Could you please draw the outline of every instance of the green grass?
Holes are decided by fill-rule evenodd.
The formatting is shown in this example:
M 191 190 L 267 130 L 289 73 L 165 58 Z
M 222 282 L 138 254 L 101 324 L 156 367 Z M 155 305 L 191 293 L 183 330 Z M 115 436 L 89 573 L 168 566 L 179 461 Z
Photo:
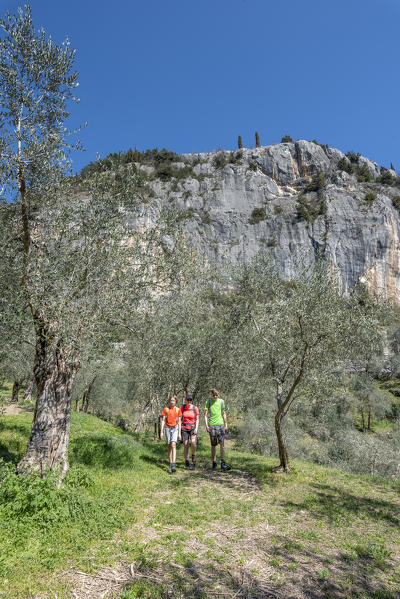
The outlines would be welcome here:
M 107 566 L 126 568 L 125 585 L 120 585 L 117 595 L 121 599 L 148 598 L 185 597 L 208 598 L 226 595 L 261 597 L 277 589 L 289 596 L 314 592 L 319 596 L 340 599 L 350 597 L 395 599 L 400 583 L 399 555 L 400 519 L 399 483 L 365 476 L 359 476 L 299 461 L 294 462 L 295 470 L 287 475 L 273 473 L 276 458 L 260 457 L 228 448 L 228 458 L 233 467 L 230 473 L 212 472 L 208 444 L 204 435 L 198 450 L 199 470 L 187 472 L 182 467 L 182 447 L 178 451 L 178 473 L 172 476 L 167 475 L 166 444 L 133 437 L 90 415 L 74 413 L 72 417 L 70 452 L 70 471 L 63 489 L 56 490 L 46 481 L 16 479 L 12 469 L 25 451 L 32 414 L 0 417 L 0 456 L 5 460 L 0 470 L 5 482 L 0 493 L 0 598 L 21 599 L 37 594 L 41 597 L 69 598 L 69 588 L 79 584 L 79 571 L 94 577 Z M 134 564 L 134 578 L 128 573 L 127 564 Z

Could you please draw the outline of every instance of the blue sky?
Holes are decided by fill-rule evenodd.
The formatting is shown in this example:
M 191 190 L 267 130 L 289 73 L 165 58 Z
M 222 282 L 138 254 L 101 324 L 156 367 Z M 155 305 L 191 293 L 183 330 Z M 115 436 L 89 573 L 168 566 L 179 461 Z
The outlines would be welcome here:
M 277 143 L 287 133 L 295 139 L 314 139 L 345 151 L 353 149 L 386 166 L 392 162 L 400 171 L 400 79 L 399 75 L 400 41 L 400 0 L 112 0 L 31 0 L 35 25 L 44 27 L 60 43 L 67 34 L 77 51 L 76 67 L 80 74 L 80 104 L 72 107 L 69 126 L 76 126 L 85 121 L 89 124 L 80 136 L 87 151 L 74 156 L 75 169 L 110 152 L 136 147 L 141 150 L 164 147 L 177 152 L 197 152 L 236 148 L 239 133 L 246 147 L 254 147 L 254 132 L 259 131 L 262 146 Z M 23 3 L 13 0 L 0 0 L 1 14 L 14 11 Z

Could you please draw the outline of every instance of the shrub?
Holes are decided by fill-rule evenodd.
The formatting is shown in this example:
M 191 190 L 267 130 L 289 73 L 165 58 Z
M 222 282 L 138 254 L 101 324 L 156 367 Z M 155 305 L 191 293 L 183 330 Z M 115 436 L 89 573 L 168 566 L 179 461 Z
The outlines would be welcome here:
M 282 137 L 281 142 L 282 143 L 293 143 L 293 140 L 291 136 L 290 135 L 286 135 Z
M 283 213 L 283 209 L 282 206 L 278 205 L 275 205 L 273 211 L 274 209 L 274 214 L 277 215 L 281 215 Z
M 297 206 L 297 216 L 299 219 L 303 219 L 311 223 L 312 223 L 320 216 L 326 214 L 327 210 L 327 206 L 325 198 L 322 193 L 319 193 L 310 198 L 303 194 L 299 196 Z
M 306 185 L 305 190 L 306 192 L 311 191 L 321 191 L 326 188 L 326 184 L 327 185 L 324 173 L 321 171 L 313 175 L 311 182 Z
M 224 167 L 228 164 L 228 161 L 226 156 L 224 152 L 218 152 L 213 159 L 212 163 L 215 169 L 220 169 Z
M 110 170 L 116 170 L 119 166 L 133 163 L 144 164 L 152 164 L 156 166 L 162 163 L 170 163 L 179 161 L 182 159 L 179 155 L 164 148 L 160 151 L 156 148 L 142 152 L 129 148 L 127 152 L 123 153 L 123 152 L 110 153 L 104 158 L 90 163 L 82 168 L 80 175 L 82 178 L 86 178 L 92 174 L 98 172 L 104 172 Z
M 354 163 L 353 163 L 348 159 L 344 156 L 338 161 L 337 167 L 341 170 L 348 173 L 349 174 L 353 174 L 355 170 Z
M 253 225 L 256 224 L 261 221 L 266 219 L 266 212 L 264 207 L 256 207 L 258 208 L 254 208 L 251 214 L 251 218 L 249 219 L 249 223 Z
M 371 182 L 373 181 L 373 177 L 367 165 L 365 163 L 358 169 L 357 174 L 357 178 L 358 182 Z
M 253 171 L 257 171 L 258 169 L 258 164 L 254 161 L 250 161 L 249 164 L 249 169 Z
M 354 164 L 358 164 L 360 153 L 356 153 L 352 151 L 348 151 L 346 154 L 346 155 L 350 162 Z
M 370 206 L 371 206 L 374 201 L 375 201 L 377 196 L 372 192 L 368 192 L 365 194 L 364 201 L 364 202 Z
M 228 162 L 231 164 L 239 164 L 241 163 L 241 159 L 243 155 L 244 154 L 240 151 L 236 152 L 237 153 L 231 152 L 229 153 L 229 157 Z
M 177 221 L 179 222 L 191 219 L 193 218 L 194 214 L 195 213 L 193 208 L 191 207 L 181 211 L 177 216 Z
M 395 181 L 395 179 L 391 173 L 386 169 L 382 169 L 381 167 L 381 173 L 379 177 L 375 180 L 378 182 L 385 185 L 393 185 Z
M 392 198 L 392 204 L 400 213 L 400 196 L 396 196 Z

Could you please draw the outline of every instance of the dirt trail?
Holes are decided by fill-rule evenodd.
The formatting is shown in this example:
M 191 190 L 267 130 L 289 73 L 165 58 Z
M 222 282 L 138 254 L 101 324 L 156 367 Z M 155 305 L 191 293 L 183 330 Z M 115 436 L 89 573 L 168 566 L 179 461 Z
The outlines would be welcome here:
M 25 409 L 15 403 L 10 404 L 6 405 L 0 407 L 0 415 L 17 415 L 22 411 Z
M 70 595 L 71 599 L 112 599 L 120 597 L 127 584 L 140 580 L 148 580 L 155 584 L 171 585 L 171 597 L 178 598 L 189 596 L 196 597 L 199 592 L 199 584 L 217 584 L 221 580 L 221 586 L 216 592 L 215 597 L 238 598 L 247 597 L 236 588 L 234 592 L 223 584 L 226 573 L 221 576 L 218 563 L 216 562 L 217 569 L 212 573 L 203 569 L 202 559 L 210 548 L 197 539 L 195 533 L 186 541 L 185 551 L 197 554 L 199 564 L 194 567 L 185 567 L 174 562 L 174 551 L 167 547 L 158 549 L 159 566 L 150 570 L 143 568 L 141 564 L 123 563 L 101 569 L 97 574 L 90 574 L 73 570 L 65 573 L 67 578 L 74 584 Z M 252 495 L 261 493 L 260 485 L 245 471 L 234 471 L 230 473 L 214 473 L 202 468 L 196 471 L 178 473 L 177 477 L 185 479 L 185 494 L 198 493 L 203 487 L 209 489 L 216 485 L 220 486 L 228 492 L 230 496 L 245 502 L 251 500 Z M 236 521 L 229 528 L 225 525 L 222 531 L 218 524 L 208 536 L 213 539 L 217 553 L 222 552 L 239 533 Z M 144 545 L 158 538 L 160 531 L 155 529 L 150 523 L 142 521 L 133 526 L 129 532 L 132 542 L 139 542 Z M 172 570 L 190 585 L 186 590 L 173 588 L 173 581 L 170 577 Z M 229 584 L 238 576 L 236 584 L 242 584 L 245 577 L 242 571 L 234 573 L 235 567 L 229 575 Z M 171 493 L 167 489 L 157 492 L 157 499 L 166 502 Z M 181 526 L 164 527 L 164 532 L 183 531 Z M 268 594 L 265 587 L 262 597 L 275 599 L 281 596 L 273 593 Z M 172 567 L 165 570 L 165 563 L 170 563 Z M 264 526 L 263 534 L 267 533 L 268 526 Z M 149 514 L 153 513 L 150 505 Z

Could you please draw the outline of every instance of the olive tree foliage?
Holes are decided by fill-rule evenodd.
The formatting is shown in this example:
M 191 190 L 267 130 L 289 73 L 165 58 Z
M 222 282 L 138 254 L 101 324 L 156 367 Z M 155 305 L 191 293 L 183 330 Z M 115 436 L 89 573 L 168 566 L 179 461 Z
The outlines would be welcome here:
M 360 303 L 356 297 L 345 298 L 341 296 L 324 262 L 320 261 L 308 267 L 299 265 L 296 276 L 290 281 L 280 280 L 276 269 L 262 256 L 243 269 L 237 281 L 239 307 L 248 320 L 241 333 L 246 336 L 247 342 L 239 344 L 246 349 L 241 362 L 250 365 L 267 384 L 266 389 L 267 394 L 273 389 L 275 408 L 273 423 L 278 445 L 280 463 L 279 468 L 285 471 L 289 470 L 289 458 L 282 426 L 292 405 L 313 396 L 319 387 L 333 381 L 346 362 L 354 358 L 361 349 L 379 343 L 379 323 L 372 304 Z M 256 401 L 261 402 L 263 393 L 260 388 Z M 270 394 L 265 400 L 271 401 Z
M 154 281 L 162 279 L 157 270 L 164 264 L 164 254 L 159 241 L 166 233 L 168 221 L 150 230 L 142 227 L 142 234 L 129 230 L 128 215 L 137 209 L 137 175 L 128 168 L 117 172 L 98 173 L 82 182 L 66 175 L 68 142 L 65 122 L 68 101 L 73 99 L 78 77 L 73 70 L 74 52 L 67 41 L 58 46 L 43 30 L 36 31 L 33 26 L 30 7 L 14 16 L 7 14 L 0 24 L 3 36 L 0 40 L 0 125 L 2 133 L 0 152 L 0 175 L 4 196 L 8 201 L 2 203 L 2 224 L 8 226 L 1 236 L 0 261 L 2 322 L 21 321 L 33 331 L 35 351 L 33 370 L 37 387 L 37 401 L 27 453 L 18 466 L 18 472 L 37 470 L 44 476 L 48 469 L 58 470 L 60 481 L 68 468 L 67 454 L 71 404 L 71 387 L 82 356 L 88 349 L 115 341 L 116 321 L 123 321 L 147 295 Z
M 185 281 L 176 289 L 159 297 L 149 310 L 141 314 L 140 323 L 136 324 L 128 345 L 129 352 L 127 360 L 131 383 L 128 390 L 132 398 L 137 398 L 137 411 L 136 430 L 145 422 L 147 415 L 155 413 L 168 402 L 169 395 L 175 394 L 183 398 L 187 392 L 192 393 L 196 404 L 208 398 L 210 389 L 215 386 L 222 389 L 226 392 L 233 387 L 233 374 L 236 370 L 233 358 L 232 347 L 235 342 L 236 322 L 230 319 L 229 298 L 230 294 L 218 287 L 217 279 L 211 269 L 196 260 L 186 273 Z

